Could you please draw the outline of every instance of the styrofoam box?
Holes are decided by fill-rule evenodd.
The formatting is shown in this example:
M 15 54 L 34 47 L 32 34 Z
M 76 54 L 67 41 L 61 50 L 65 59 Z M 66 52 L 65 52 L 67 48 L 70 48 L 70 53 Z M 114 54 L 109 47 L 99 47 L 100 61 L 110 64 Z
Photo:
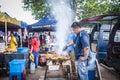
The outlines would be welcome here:
M 48 70 L 59 70 L 60 66 L 58 65 L 49 65 L 48 68 Z

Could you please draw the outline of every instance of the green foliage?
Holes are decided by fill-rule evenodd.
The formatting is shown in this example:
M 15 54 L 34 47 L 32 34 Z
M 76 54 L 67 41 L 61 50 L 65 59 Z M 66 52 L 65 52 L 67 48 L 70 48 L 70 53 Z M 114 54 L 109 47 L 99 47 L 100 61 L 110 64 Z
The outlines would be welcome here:
M 73 5 L 75 5 L 75 8 L 72 8 L 75 10 L 77 18 L 80 20 L 84 18 L 86 18 L 99 15 L 108 14 L 120 14 L 120 0 L 71 0 L 73 1 Z M 39 19 L 43 16 L 48 12 L 49 12 L 49 7 L 46 1 L 47 0 L 23 0 L 24 5 L 24 9 L 26 10 L 30 10 L 32 11 L 32 15 L 34 15 L 35 19 Z
M 0 9 L 1 9 L 1 5 L 0 4 Z M 1 13 L 1 10 L 0 11 Z
M 23 0 L 24 5 L 24 9 L 27 10 L 31 10 L 32 12 L 32 16 L 33 14 L 36 20 L 37 20 L 44 16 L 48 11 L 48 6 L 47 8 L 45 0 Z
M 95 16 L 99 15 L 108 14 L 120 14 L 120 0 L 113 0 L 115 1 L 111 0 L 76 0 L 76 7 L 77 11 L 76 9 L 76 14 L 78 18 L 78 19 L 82 20 L 81 19 Z

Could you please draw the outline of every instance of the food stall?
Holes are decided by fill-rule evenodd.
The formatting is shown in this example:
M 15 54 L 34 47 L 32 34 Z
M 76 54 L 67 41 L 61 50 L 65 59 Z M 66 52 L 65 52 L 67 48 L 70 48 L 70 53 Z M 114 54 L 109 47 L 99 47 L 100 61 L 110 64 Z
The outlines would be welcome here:
M 12 30 L 18 30 L 20 27 L 20 21 L 16 20 L 16 19 L 11 17 L 5 13 L 0 13 L 0 28 L 3 32 L 4 30 L 5 35 L 4 36 L 4 40 L 1 40 L 0 45 L 0 72 L 1 70 L 3 74 L 4 73 L 7 73 L 2 71 L 3 69 L 6 69 L 8 72 L 9 66 L 9 62 L 14 59 L 28 59 L 28 49 L 27 52 L 23 53 L 21 53 L 15 50 L 8 48 L 8 44 L 7 40 L 8 34 L 7 36 L 8 30 L 14 29 Z
M 56 54 L 56 53 L 52 51 L 53 52 L 49 52 L 46 54 L 40 54 L 41 57 L 45 57 L 46 61 L 46 67 L 47 65 L 45 76 L 45 80 L 47 79 L 51 80 L 55 79 L 59 79 L 62 80 L 60 79 L 65 80 L 73 80 L 74 77 L 74 80 L 77 80 L 77 74 L 75 77 L 72 72 L 73 67 L 72 69 L 73 64 L 71 63 L 71 59 L 69 55 L 62 55 Z

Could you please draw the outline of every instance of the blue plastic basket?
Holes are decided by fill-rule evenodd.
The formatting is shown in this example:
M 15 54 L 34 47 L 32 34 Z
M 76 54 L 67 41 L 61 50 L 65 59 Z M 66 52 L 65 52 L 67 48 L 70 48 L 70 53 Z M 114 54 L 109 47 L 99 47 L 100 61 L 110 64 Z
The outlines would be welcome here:
M 23 71 L 25 68 L 26 64 L 26 60 L 24 59 L 15 59 L 10 62 L 9 63 L 10 69 L 10 73 L 15 72 L 23 72 Z
M 18 49 L 17 47 L 17 52 L 20 53 L 27 54 L 28 52 L 28 48 L 26 47 L 19 47 Z

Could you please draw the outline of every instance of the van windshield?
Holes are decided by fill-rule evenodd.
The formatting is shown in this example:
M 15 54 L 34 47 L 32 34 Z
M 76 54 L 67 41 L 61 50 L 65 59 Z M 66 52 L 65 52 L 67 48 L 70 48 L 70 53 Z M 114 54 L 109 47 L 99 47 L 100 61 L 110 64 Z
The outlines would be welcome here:
M 103 41 L 108 41 L 109 39 L 110 31 L 104 31 L 103 34 Z
M 120 42 L 120 30 L 117 30 L 115 34 L 114 41 L 115 42 Z

